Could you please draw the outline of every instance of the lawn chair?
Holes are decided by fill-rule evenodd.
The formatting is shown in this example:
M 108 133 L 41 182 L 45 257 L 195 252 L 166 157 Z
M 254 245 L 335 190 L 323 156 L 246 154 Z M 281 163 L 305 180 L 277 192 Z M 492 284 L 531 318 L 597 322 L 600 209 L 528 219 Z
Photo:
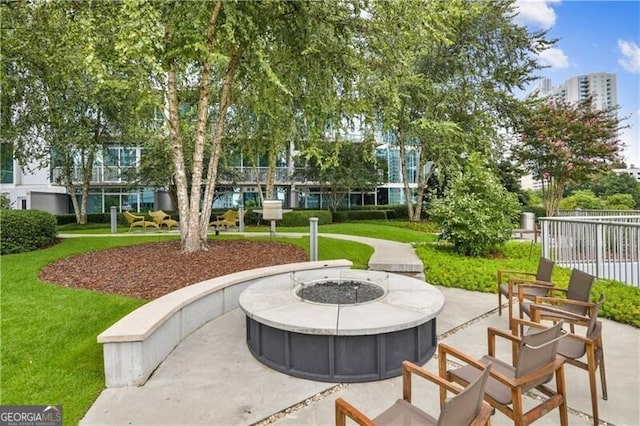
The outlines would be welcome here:
M 222 215 L 217 215 L 216 220 L 209 223 L 209 226 L 213 226 L 217 229 L 221 227 L 228 229 L 231 227 L 237 227 L 239 224 L 239 212 L 232 210 L 228 210 Z
M 152 226 L 159 230 L 159 226 L 155 222 L 151 221 L 147 221 L 144 216 L 140 215 L 134 215 L 128 211 L 123 212 L 123 216 L 130 226 L 128 231 L 130 231 L 135 227 L 142 227 L 146 230 L 147 226 Z
M 438 349 L 439 375 L 462 385 L 470 383 L 477 379 L 485 365 L 493 364 L 485 392 L 485 401 L 513 420 L 516 426 L 527 425 L 546 414 L 554 408 L 559 408 L 560 425 L 567 426 L 568 420 L 564 373 L 563 366 L 565 358 L 557 354 L 558 342 L 565 335 L 562 331 L 562 321 L 550 328 L 528 334 L 520 338 L 510 333 L 490 327 L 488 331 L 489 345 L 488 354 L 477 360 L 450 346 L 440 342 Z M 511 365 L 495 357 L 495 336 L 511 340 L 516 360 Z M 523 395 L 535 388 L 548 397 L 525 413 L 524 410 Z M 467 364 L 458 368 L 447 370 L 447 361 L 451 356 Z M 555 376 L 556 391 L 545 385 Z M 442 402 L 446 396 L 441 390 L 440 398 Z
M 555 262 L 541 256 L 539 262 L 537 272 L 535 273 L 523 271 L 507 270 L 498 270 L 497 275 L 498 305 L 500 316 L 502 312 L 502 296 L 507 297 L 509 318 L 513 318 L 513 299 L 519 295 L 518 290 L 518 284 L 536 284 L 536 287 L 528 287 L 523 293 L 523 298 L 533 299 L 537 296 L 544 296 L 548 294 L 548 287 L 554 286 L 551 280 Z M 507 278 L 507 283 L 503 282 Z
M 570 320 L 572 315 L 566 315 L 563 313 L 574 314 L 584 317 L 587 316 L 587 309 L 590 305 L 589 300 L 592 287 L 595 281 L 595 277 L 580 270 L 573 268 L 567 289 L 555 287 L 549 288 L 549 296 L 536 296 L 533 302 L 529 301 L 525 301 L 525 295 L 520 293 L 537 286 L 534 284 L 523 284 L 519 286 L 518 298 L 520 303 L 519 315 L 522 320 L 525 314 L 531 319 L 531 304 L 543 305 L 542 304 L 555 306 L 554 311 L 548 310 L 540 310 L 540 320 L 545 319 L 554 321 L 558 321 L 564 319 Z M 575 320 L 570 322 L 571 332 L 574 332 Z M 556 294 L 564 294 L 566 298 L 558 298 Z
M 402 365 L 403 377 L 403 399 L 399 399 L 391 406 L 374 419 L 370 418 L 342 398 L 338 398 L 335 403 L 336 426 L 346 426 L 346 416 L 361 425 L 449 425 L 453 426 L 466 425 L 482 425 L 489 424 L 489 420 L 494 410 L 483 399 L 487 380 L 491 365 L 487 365 L 483 372 L 479 374 L 476 380 L 463 389 L 408 361 L 404 361 Z M 437 419 L 411 404 L 412 394 L 411 377 L 412 373 L 436 384 L 445 392 L 449 391 L 457 395 L 448 399 L 441 404 L 441 412 Z
M 565 322 L 585 327 L 584 335 L 572 333 L 559 342 L 558 353 L 566 358 L 567 363 L 587 371 L 589 376 L 593 422 L 595 426 L 599 424 L 598 402 L 596 376 L 596 370 L 600 369 L 600 379 L 604 401 L 608 399 L 607 391 L 602 333 L 602 323 L 597 320 L 598 312 L 606 297 L 602 293 L 597 303 L 588 303 L 586 306 L 588 313 L 586 317 L 571 313 L 565 310 L 558 311 Z M 532 304 L 531 309 L 533 322 L 524 320 L 513 319 L 515 325 L 512 329 L 515 335 L 525 326 L 533 328 L 545 328 L 540 322 L 543 313 L 548 316 L 559 310 L 552 306 Z M 586 355 L 586 362 L 580 360 Z M 564 301 L 568 304 L 572 301 Z M 584 306 L 581 302 L 579 306 Z
M 154 223 L 156 223 L 160 229 L 163 225 L 167 226 L 169 231 L 172 227 L 179 227 L 179 222 L 171 218 L 171 216 L 162 210 L 157 211 L 149 211 L 149 215 L 150 215 Z

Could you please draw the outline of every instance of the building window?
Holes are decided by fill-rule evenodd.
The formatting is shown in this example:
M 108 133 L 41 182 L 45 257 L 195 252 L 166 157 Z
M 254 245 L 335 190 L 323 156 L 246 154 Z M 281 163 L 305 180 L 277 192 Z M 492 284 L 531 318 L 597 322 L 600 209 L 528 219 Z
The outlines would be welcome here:
M 14 184 L 14 172 L 13 149 L 13 145 L 8 143 L 0 143 L 0 183 L 7 184 Z

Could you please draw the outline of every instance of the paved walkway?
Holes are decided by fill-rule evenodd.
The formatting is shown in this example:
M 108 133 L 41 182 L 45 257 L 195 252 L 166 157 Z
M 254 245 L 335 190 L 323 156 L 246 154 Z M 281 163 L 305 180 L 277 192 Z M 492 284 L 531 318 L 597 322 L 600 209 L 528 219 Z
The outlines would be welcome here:
M 81 425 L 240 425 L 257 424 L 302 425 L 330 425 L 334 423 L 334 400 L 341 395 L 370 415 L 375 415 L 402 395 L 401 378 L 395 378 L 377 382 L 354 384 L 334 384 L 294 378 L 270 369 L 254 359 L 246 347 L 244 314 L 239 310 L 235 310 L 207 324 L 185 339 L 160 366 L 144 386 L 104 390 L 82 420 Z M 603 327 L 609 400 L 599 399 L 601 425 L 640 425 L 640 333 L 638 329 L 603 319 Z M 477 357 L 486 352 L 486 327 L 507 328 L 507 318 L 497 316 L 496 295 L 439 287 L 445 296 L 445 308 L 436 321 L 439 339 Z M 570 425 L 590 425 L 590 395 L 586 371 L 567 365 L 565 371 L 569 391 Z M 325 236 L 375 243 L 376 257 L 382 264 L 395 256 L 404 257 L 407 245 L 354 237 L 321 234 Z M 416 381 L 413 402 L 432 413 L 438 413 L 437 387 Z M 551 412 L 534 424 L 558 425 L 557 412 Z M 508 418 L 497 412 L 492 418 L 493 425 L 511 424 Z M 498 356 L 510 360 L 510 347 L 498 346 Z M 431 371 L 438 371 L 435 357 L 424 366 Z

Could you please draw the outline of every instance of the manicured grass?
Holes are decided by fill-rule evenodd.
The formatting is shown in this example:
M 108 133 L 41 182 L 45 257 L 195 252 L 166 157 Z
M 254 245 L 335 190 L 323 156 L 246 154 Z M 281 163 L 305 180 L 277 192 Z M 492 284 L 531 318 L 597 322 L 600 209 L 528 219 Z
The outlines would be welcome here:
M 104 387 L 102 348 L 96 341 L 96 336 L 119 319 L 147 301 L 82 290 L 66 288 L 43 283 L 38 278 L 38 272 L 44 265 L 72 255 L 119 246 L 177 238 L 178 236 L 143 235 L 132 237 L 92 238 L 69 238 L 53 247 L 33 252 L 1 256 L 0 321 L 2 335 L 1 346 L 0 404 L 22 404 L 63 405 L 65 424 L 76 425 Z M 319 240 L 318 256 L 320 260 L 343 258 L 353 261 L 354 267 L 365 268 L 373 248 L 354 242 L 321 238 Z M 297 245 L 309 251 L 309 238 L 274 238 L 275 241 Z M 229 234 L 212 238 L 215 245 L 215 239 L 234 239 L 242 236 Z M 255 237 L 262 240 L 271 240 L 267 237 Z
M 65 424 L 77 424 L 102 389 L 104 382 L 101 347 L 96 343 L 96 336 L 118 319 L 144 303 L 145 301 L 81 290 L 64 288 L 43 283 L 37 279 L 38 272 L 43 266 L 60 258 L 93 250 L 153 240 L 144 238 L 139 239 L 83 238 L 64 241 L 54 247 L 33 252 L 3 256 L 1 262 L 2 278 L 0 299 L 2 341 L 1 354 L 2 358 L 1 393 L 0 398 L 1 404 L 63 404 Z

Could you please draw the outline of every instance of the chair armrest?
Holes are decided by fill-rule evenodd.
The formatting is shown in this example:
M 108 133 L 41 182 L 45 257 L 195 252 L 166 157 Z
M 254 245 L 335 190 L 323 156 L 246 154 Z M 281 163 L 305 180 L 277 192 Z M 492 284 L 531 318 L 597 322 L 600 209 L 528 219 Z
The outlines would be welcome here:
M 450 355 L 480 370 L 484 369 L 486 366 L 460 351 L 444 343 L 438 343 L 438 352 L 439 374 L 442 377 L 446 377 L 447 373 L 446 371 L 447 355 Z M 510 387 L 514 387 L 514 380 L 502 374 L 495 369 L 491 369 L 490 376 L 496 380 Z
M 346 417 L 348 417 L 360 425 L 365 426 L 375 426 L 375 423 L 370 419 L 363 413 L 342 398 L 338 398 L 335 402 L 335 422 L 336 426 L 346 426 Z
M 539 305 L 544 304 L 555 304 L 566 305 L 566 304 L 578 306 L 582 306 L 590 308 L 595 308 L 595 302 L 585 301 L 581 301 L 572 299 L 549 297 L 551 296 L 537 296 L 535 299 L 535 304 Z
M 513 270 L 498 270 L 497 272 L 497 276 L 498 284 L 502 284 L 503 278 L 503 276 L 512 275 L 534 276 L 536 275 L 536 274 L 532 272 Z
M 521 285 L 527 287 L 527 286 L 534 287 L 538 287 L 542 286 L 547 287 L 554 287 L 555 285 L 553 282 L 534 279 L 514 278 L 510 278 L 508 283 Z
M 518 301 L 523 302 L 525 297 L 524 293 L 526 288 L 536 288 L 546 290 L 552 293 L 556 288 L 554 284 L 549 282 L 541 281 L 535 281 L 535 283 L 518 283 Z
M 424 379 L 428 380 L 442 388 L 455 394 L 459 394 L 463 389 L 454 383 L 450 382 L 439 376 L 434 374 L 427 370 L 409 361 L 403 361 L 402 365 L 403 377 L 403 399 L 411 403 L 411 374 L 414 374 Z
M 589 322 L 590 318 L 591 317 L 571 312 L 555 305 L 551 305 L 538 303 L 534 303 L 530 305 L 531 315 L 531 319 L 535 322 L 539 322 L 542 317 L 549 318 L 553 318 L 555 314 L 566 322 L 570 323 L 583 325 Z M 568 305 L 582 306 L 586 307 L 590 315 L 595 306 L 594 303 L 577 301 L 565 299 L 543 298 L 539 299 L 549 299 L 552 301 Z

